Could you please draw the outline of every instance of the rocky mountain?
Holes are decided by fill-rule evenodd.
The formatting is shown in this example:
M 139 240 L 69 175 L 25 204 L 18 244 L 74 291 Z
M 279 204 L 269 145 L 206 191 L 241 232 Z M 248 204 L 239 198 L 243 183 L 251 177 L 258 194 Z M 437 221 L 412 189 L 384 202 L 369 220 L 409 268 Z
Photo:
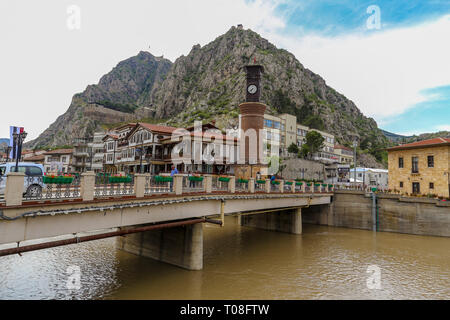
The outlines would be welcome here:
M 401 144 L 410 143 L 418 141 L 426 140 L 435 138 L 439 137 L 446 138 L 450 138 L 450 131 L 441 131 L 433 133 L 426 133 L 418 135 L 406 136 L 400 135 L 383 130 L 381 130 L 384 135 L 392 142 L 395 144 L 393 145 Z
M 228 32 L 203 47 L 195 45 L 187 56 L 181 56 L 172 64 L 167 60 L 156 58 L 149 53 L 142 52 L 138 55 L 122 62 L 108 74 L 101 79 L 98 85 L 88 86 L 83 93 L 75 95 L 68 111 L 57 119 L 41 136 L 30 144 L 36 146 L 69 144 L 74 136 L 91 134 L 106 124 L 117 123 L 136 119 L 182 126 L 191 124 L 196 120 L 209 120 L 214 119 L 219 127 L 226 128 L 238 123 L 238 105 L 245 100 L 245 74 L 243 66 L 252 63 L 254 59 L 265 68 L 262 83 L 262 101 L 269 106 L 268 112 L 273 114 L 288 113 L 296 115 L 299 122 L 308 126 L 333 133 L 340 144 L 349 144 L 355 135 L 359 136 L 364 148 L 377 157 L 377 161 L 383 161 L 383 156 L 380 150 L 387 144 L 387 139 L 378 128 L 374 120 L 364 116 L 353 102 L 327 85 L 324 79 L 306 68 L 290 52 L 278 48 L 253 31 L 232 27 Z
M 394 143 L 397 142 L 402 141 L 402 140 L 411 138 L 413 136 L 406 136 L 400 135 L 387 131 L 380 129 L 381 131 L 387 139 Z
M 399 141 L 402 143 L 408 143 L 425 140 L 441 137 L 444 138 L 450 138 L 450 131 L 438 131 L 440 132 L 430 133 L 426 133 L 418 135 L 414 135 L 410 137 L 406 137 L 406 139 Z
M 62 115 L 58 117 L 56 121 L 35 140 L 27 143 L 26 147 L 34 148 L 36 147 L 70 145 L 75 137 L 91 136 L 95 131 L 104 130 L 106 126 L 121 122 L 130 121 L 149 117 L 149 110 L 140 102 L 147 99 L 147 95 L 151 92 L 155 84 L 163 79 L 173 64 L 167 59 L 156 57 L 147 52 L 141 52 L 137 55 L 121 62 L 110 72 L 101 78 L 97 85 L 89 85 L 84 92 L 74 95 L 68 110 Z

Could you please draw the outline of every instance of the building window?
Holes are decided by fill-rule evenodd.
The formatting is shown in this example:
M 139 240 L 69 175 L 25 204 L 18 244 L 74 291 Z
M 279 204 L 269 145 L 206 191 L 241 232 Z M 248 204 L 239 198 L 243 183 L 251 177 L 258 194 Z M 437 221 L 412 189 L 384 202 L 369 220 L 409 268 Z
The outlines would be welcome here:
M 403 157 L 400 157 L 399 160 L 399 168 L 404 168 L 404 164 Z
M 413 194 L 420 194 L 420 183 L 416 182 L 413 182 L 412 185 Z
M 273 128 L 271 127 L 273 127 L 273 123 L 272 120 L 265 119 L 264 121 L 264 125 L 267 127 Z
M 429 189 L 434 189 L 434 183 L 430 182 L 429 185 Z
M 418 157 L 412 157 L 412 173 L 419 173 L 419 164 Z
M 285 131 L 285 125 L 283 124 L 281 124 L 281 130 L 284 131 Z
M 400 188 L 403 188 L 403 182 L 400 182 Z
M 428 168 L 433 168 L 434 166 L 434 156 L 429 156 L 427 157 L 428 163 Z

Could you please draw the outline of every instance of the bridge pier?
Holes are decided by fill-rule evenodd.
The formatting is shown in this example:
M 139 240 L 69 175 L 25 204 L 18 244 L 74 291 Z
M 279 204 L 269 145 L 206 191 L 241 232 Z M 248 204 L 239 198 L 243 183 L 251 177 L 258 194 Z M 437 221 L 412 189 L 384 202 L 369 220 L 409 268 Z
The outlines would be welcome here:
M 265 230 L 281 232 L 295 234 L 302 234 L 302 213 L 301 208 L 294 209 L 274 212 L 273 212 L 239 216 L 239 222 L 241 226 L 251 227 Z
M 203 232 L 202 223 L 197 224 L 149 231 L 128 235 L 125 237 L 118 237 L 116 241 L 116 247 L 121 250 L 134 254 L 174 265 L 189 270 L 202 270 L 203 266 Z

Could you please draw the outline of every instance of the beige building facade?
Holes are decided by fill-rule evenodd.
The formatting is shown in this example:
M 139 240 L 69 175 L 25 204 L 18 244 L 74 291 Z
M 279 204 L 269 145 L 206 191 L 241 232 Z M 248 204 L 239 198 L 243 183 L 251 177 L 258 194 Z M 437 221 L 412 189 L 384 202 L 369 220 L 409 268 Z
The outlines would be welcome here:
M 307 133 L 311 131 L 316 131 L 322 135 L 324 139 L 324 148 L 319 152 L 313 156 L 314 160 L 333 163 L 334 162 L 338 162 L 339 158 L 335 153 L 334 146 L 336 141 L 334 135 L 298 124 L 296 116 L 288 114 L 283 114 L 276 116 L 265 114 L 264 117 L 264 129 L 265 131 L 264 138 L 265 145 L 270 144 L 279 143 L 280 151 L 280 155 L 287 156 L 288 154 L 287 150 L 291 144 L 295 144 L 300 148 L 305 142 Z
M 446 138 L 437 138 L 393 147 L 388 149 L 389 188 L 392 190 L 399 190 L 402 194 L 427 195 L 433 195 L 450 198 L 450 139 Z

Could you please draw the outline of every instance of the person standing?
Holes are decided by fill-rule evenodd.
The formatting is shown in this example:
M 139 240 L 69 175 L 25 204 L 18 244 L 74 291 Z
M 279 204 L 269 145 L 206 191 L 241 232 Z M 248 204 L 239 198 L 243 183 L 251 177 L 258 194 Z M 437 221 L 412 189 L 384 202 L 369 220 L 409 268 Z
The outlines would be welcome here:
M 170 191 L 173 192 L 173 185 L 174 175 L 179 173 L 176 167 L 174 166 L 172 166 L 171 175 L 170 175 L 172 178 L 170 182 Z

